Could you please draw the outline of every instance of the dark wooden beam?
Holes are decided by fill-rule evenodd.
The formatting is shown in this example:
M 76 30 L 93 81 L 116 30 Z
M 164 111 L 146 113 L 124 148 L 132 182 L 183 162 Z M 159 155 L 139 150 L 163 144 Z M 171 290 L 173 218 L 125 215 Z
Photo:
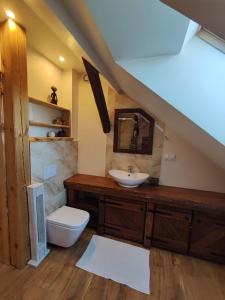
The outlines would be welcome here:
M 91 86 L 95 99 L 100 118 L 102 125 L 104 134 L 105 133 L 109 133 L 110 131 L 110 121 L 108 112 L 104 95 L 102 87 L 98 70 L 94 67 L 86 60 L 82 58 Z

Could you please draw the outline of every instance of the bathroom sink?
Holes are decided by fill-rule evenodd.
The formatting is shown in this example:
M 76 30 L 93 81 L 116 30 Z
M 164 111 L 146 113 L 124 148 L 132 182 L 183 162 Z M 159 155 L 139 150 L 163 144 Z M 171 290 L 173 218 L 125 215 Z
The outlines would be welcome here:
M 125 171 L 113 169 L 109 171 L 109 173 L 119 185 L 120 185 L 127 188 L 133 188 L 137 187 L 141 184 L 145 182 L 149 177 L 149 174 L 145 173 L 130 173 Z

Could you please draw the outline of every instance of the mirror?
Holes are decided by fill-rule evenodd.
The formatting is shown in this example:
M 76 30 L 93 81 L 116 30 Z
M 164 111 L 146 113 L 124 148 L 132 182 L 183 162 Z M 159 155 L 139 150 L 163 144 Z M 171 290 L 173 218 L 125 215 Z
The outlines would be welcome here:
M 114 152 L 128 153 L 141 154 L 145 154 L 152 155 L 153 142 L 154 124 L 154 119 L 144 111 L 138 108 L 139 109 L 115 109 L 114 136 L 114 149 L 113 147 Z

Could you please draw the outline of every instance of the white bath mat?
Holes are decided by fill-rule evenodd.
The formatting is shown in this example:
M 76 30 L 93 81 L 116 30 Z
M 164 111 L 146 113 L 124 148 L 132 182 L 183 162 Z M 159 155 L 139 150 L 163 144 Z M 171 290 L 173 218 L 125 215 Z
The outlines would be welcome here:
M 120 242 L 107 238 L 95 235 L 94 234 L 85 252 L 76 265 L 78 267 L 87 271 L 103 277 L 124 284 L 141 292 L 148 294 L 150 293 L 150 274 L 149 257 L 150 251 L 145 249 Z

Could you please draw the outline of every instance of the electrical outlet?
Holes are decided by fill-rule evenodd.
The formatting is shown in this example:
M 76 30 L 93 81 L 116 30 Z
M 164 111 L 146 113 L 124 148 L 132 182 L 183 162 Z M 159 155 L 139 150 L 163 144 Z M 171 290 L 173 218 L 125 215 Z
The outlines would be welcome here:
M 171 161 L 176 161 L 176 154 L 175 154 L 171 153 L 173 154 L 168 154 L 164 155 L 164 160 Z

